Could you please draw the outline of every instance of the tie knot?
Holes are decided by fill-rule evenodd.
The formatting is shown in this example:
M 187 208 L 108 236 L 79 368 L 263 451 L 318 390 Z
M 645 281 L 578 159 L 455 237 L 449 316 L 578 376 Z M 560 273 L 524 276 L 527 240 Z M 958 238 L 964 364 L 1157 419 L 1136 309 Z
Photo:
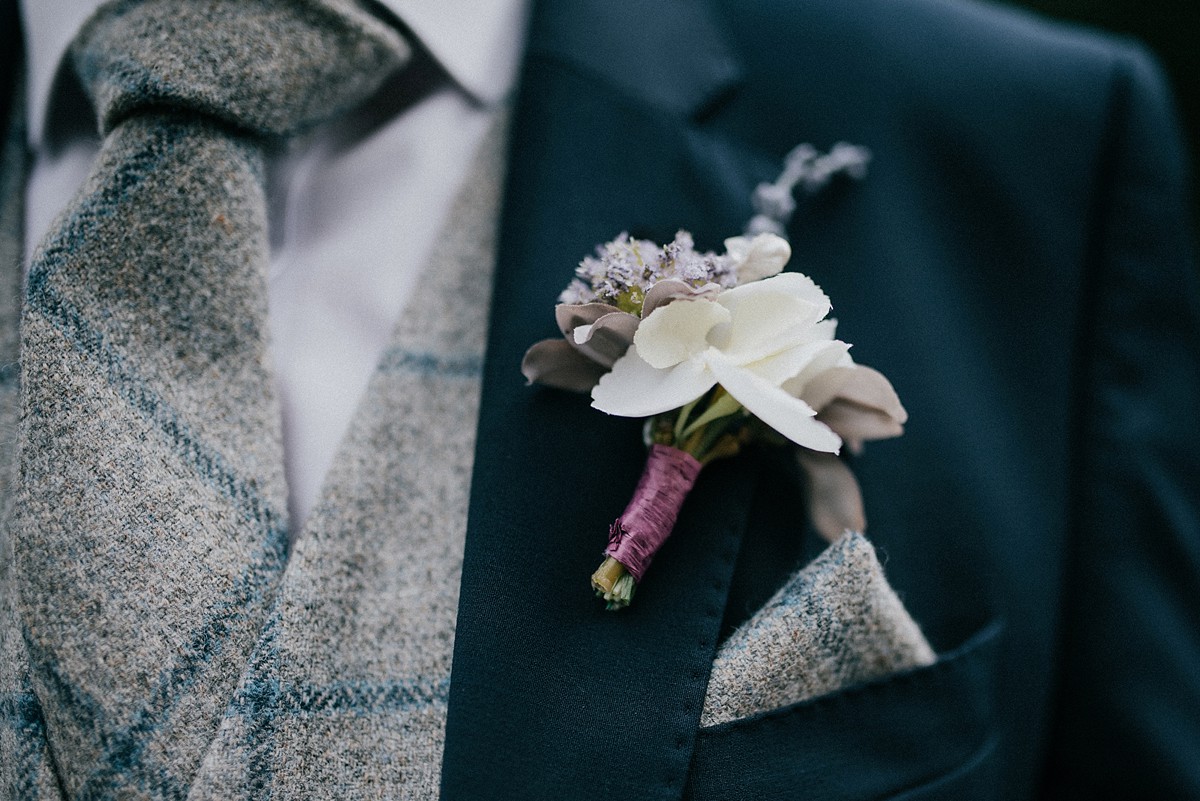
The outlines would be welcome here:
M 106 133 L 129 114 L 152 109 L 180 109 L 200 113 L 265 136 L 285 136 L 335 116 L 365 100 L 389 74 L 409 60 L 410 48 L 398 32 L 351 0 L 119 0 L 105 4 L 81 31 L 72 48 L 75 66 L 96 107 L 101 130 Z

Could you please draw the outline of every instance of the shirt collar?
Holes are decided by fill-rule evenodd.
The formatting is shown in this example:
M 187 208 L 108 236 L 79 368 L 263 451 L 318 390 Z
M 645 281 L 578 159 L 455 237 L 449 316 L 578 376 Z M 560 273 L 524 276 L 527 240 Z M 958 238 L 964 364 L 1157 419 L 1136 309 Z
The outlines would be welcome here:
M 37 147 L 43 142 L 43 130 L 54 81 L 61 61 L 76 33 L 89 16 L 102 4 L 103 0 L 19 0 L 25 38 L 28 142 Z
M 514 82 L 522 50 L 529 0 L 491 0 L 481 3 L 474 0 L 379 0 L 404 23 L 461 88 L 484 105 L 494 104 L 507 96 Z M 43 142 L 45 120 L 56 74 L 70 43 L 81 26 L 105 0 L 19 0 L 26 39 L 28 140 L 35 147 Z
M 486 106 L 504 99 L 513 86 L 523 47 L 529 0 L 437 0 L 379 0 L 404 23 L 461 88 Z

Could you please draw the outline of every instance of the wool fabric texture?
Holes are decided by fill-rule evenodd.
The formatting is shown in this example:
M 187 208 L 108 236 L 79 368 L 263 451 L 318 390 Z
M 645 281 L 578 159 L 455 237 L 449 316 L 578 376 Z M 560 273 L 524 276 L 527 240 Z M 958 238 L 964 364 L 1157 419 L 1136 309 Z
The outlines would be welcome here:
M 6 524 L 0 527 L 0 721 L 0 798 L 55 798 L 61 796 L 48 752 L 44 719 L 33 691 L 28 651 L 22 638 L 22 628 L 17 622 L 11 526 L 7 525 L 10 512 L 16 435 L 19 412 L 18 324 L 22 299 L 23 224 L 23 169 L 26 162 L 24 116 L 18 102 L 0 157 L 0 267 L 0 457 L 0 511 Z
M 848 532 L 795 574 L 760 611 L 735 631 L 721 647 L 714 662 L 701 718 L 705 727 L 764 712 L 893 673 L 934 663 L 935 654 L 887 581 L 872 545 L 860 533 Z
M 18 446 L 19 483 L 11 512 L 13 609 L 4 651 L 31 667 L 16 704 L 29 707 L 27 733 L 44 735 L 18 744 L 20 777 L 38 775 L 49 752 L 59 795 L 179 798 L 187 793 L 264 626 L 286 564 L 287 526 L 279 421 L 266 334 L 265 278 L 268 250 L 263 183 L 264 139 L 301 130 L 365 99 L 410 53 L 397 33 L 351 3 L 157 2 L 108 4 L 82 31 L 71 52 L 82 82 L 94 100 L 104 141 L 90 177 L 35 255 L 29 276 L 21 345 L 22 416 Z
M 335 460 L 319 503 L 289 552 L 278 404 L 273 394 L 264 289 L 268 245 L 263 190 L 263 147 L 360 102 L 409 55 L 398 35 L 350 2 L 177 2 L 111 3 L 81 32 L 72 57 L 94 100 L 105 142 L 91 177 L 36 255 L 26 292 L 18 376 L 16 326 L 20 295 L 20 185 L 0 187 L 0 298 L 0 453 L 17 448 L 15 490 L 0 545 L 0 797 L 251 799 L 265 796 L 434 799 L 438 793 L 506 133 L 503 119 L 488 137 Z M 750 715 L 933 658 L 918 631 L 888 587 L 869 544 L 855 535 L 833 546 L 720 648 L 705 701 L 704 725 Z M 10 134 L 3 176 L 19 177 L 24 134 Z
M 318 797 L 326 792 L 352 798 L 432 799 L 437 798 L 479 396 L 499 190 L 502 181 L 505 122 L 499 119 L 483 143 L 435 251 L 381 361 L 327 479 L 323 495 L 290 555 L 269 615 L 189 796 L 195 798 Z

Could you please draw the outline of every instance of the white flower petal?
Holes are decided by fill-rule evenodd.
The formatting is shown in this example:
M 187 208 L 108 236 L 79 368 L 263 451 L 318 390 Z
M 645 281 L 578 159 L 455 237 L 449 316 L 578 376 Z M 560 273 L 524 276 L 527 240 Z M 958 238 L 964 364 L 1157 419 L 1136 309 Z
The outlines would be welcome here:
M 829 428 L 815 419 L 816 411 L 802 401 L 792 396 L 779 387 L 747 370 L 729 362 L 718 354 L 710 354 L 707 359 L 709 368 L 723 387 L 753 414 L 780 434 L 799 445 L 818 451 L 835 453 L 840 449 L 841 439 Z
M 681 407 L 701 396 L 715 385 L 716 379 L 701 360 L 688 360 L 669 369 L 657 369 L 642 359 L 635 344 L 592 389 L 593 407 L 612 415 L 627 417 L 647 417 Z
M 761 233 L 753 237 L 740 236 L 725 240 L 726 251 L 733 260 L 737 268 L 738 284 L 759 280 L 779 274 L 791 256 L 791 248 L 786 240 L 774 234 L 768 233 Z
M 736 287 L 721 294 L 717 302 L 730 310 L 732 318 L 725 341 L 715 343 L 730 357 L 741 363 L 755 361 L 824 334 L 827 329 L 816 327 L 830 309 L 828 299 L 810 279 L 797 273 L 784 273 L 762 281 Z
M 680 300 L 657 308 L 642 321 L 634 337 L 634 341 L 642 358 L 653 367 L 665 369 L 691 358 L 710 347 L 707 338 L 713 326 L 729 321 L 730 313 L 723 305 L 706 300 Z
M 831 307 L 828 297 L 810 277 L 800 273 L 788 272 L 777 275 L 770 278 L 735 287 L 726 291 L 721 294 L 721 302 L 732 310 L 741 300 L 763 294 L 784 294 L 804 301 L 822 310 L 819 316 L 810 322 L 814 323 L 825 316 Z
M 812 374 L 818 375 L 835 365 L 848 353 L 849 345 L 840 341 L 820 339 L 816 341 L 803 343 L 795 347 L 744 366 L 760 377 L 777 386 L 781 386 L 792 395 L 803 399 L 816 409 L 821 408 L 800 391 L 806 385 L 806 376 Z
M 837 320 L 834 318 L 829 318 L 820 321 L 813 326 L 813 339 L 834 339 L 836 335 Z

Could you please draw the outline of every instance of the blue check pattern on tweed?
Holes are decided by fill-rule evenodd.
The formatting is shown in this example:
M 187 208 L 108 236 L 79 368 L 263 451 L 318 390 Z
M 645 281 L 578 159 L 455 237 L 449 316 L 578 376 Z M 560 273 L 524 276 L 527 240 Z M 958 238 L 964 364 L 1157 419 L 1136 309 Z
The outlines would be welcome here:
M 262 694 L 235 692 L 251 654 L 271 639 L 271 610 L 288 561 L 288 530 L 279 428 L 266 332 L 265 273 L 268 251 L 263 179 L 263 147 L 361 102 L 408 57 L 408 47 L 395 31 L 352 2 L 189 2 L 151 0 L 109 3 L 81 30 L 70 55 L 93 101 L 105 141 L 88 181 L 37 251 L 26 288 L 21 337 L 21 420 L 17 433 L 17 480 L 7 528 L 0 651 L 1 789 L 13 797 L 170 798 L 187 796 L 229 705 L 256 709 Z M 294 687 L 277 695 L 296 709 L 328 709 L 389 696 L 360 687 Z

